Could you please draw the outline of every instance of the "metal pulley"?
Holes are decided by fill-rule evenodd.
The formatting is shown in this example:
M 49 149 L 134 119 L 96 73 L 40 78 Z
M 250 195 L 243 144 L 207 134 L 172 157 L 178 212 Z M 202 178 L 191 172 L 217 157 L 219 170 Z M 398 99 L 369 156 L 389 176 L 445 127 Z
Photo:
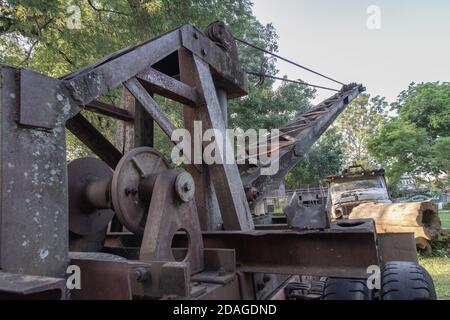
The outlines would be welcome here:
M 154 182 L 158 174 L 170 168 L 169 164 L 159 152 L 149 147 L 142 147 L 131 150 L 123 157 L 118 164 L 114 172 L 111 185 L 111 194 L 113 206 L 118 218 L 123 225 L 130 231 L 137 234 L 143 234 Z
M 118 164 L 114 172 L 103 162 L 94 158 L 84 158 L 73 161 L 68 165 L 69 187 L 69 213 L 70 221 L 69 225 L 70 231 L 76 234 L 86 236 L 105 229 L 115 214 L 126 229 L 136 234 L 143 234 L 145 227 L 154 184 L 159 174 L 170 169 L 170 165 L 158 151 L 148 147 L 141 147 L 133 150 L 126 154 Z M 176 178 L 173 186 L 176 194 L 181 202 L 189 202 L 194 198 L 195 186 L 192 175 L 181 169 Z

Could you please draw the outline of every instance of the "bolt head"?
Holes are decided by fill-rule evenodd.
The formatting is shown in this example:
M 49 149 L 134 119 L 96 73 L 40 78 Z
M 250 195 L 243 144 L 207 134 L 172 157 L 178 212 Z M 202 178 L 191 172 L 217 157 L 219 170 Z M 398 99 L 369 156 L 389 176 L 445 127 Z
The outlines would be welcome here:
M 144 268 L 137 268 L 134 273 L 135 273 L 135 277 L 136 281 L 140 282 L 144 282 L 148 280 L 150 276 L 149 272 Z
M 188 172 L 184 171 L 177 176 L 175 184 L 175 188 L 176 192 L 180 199 L 184 202 L 188 202 L 192 200 L 194 196 L 195 192 L 195 185 L 194 181 L 192 177 Z

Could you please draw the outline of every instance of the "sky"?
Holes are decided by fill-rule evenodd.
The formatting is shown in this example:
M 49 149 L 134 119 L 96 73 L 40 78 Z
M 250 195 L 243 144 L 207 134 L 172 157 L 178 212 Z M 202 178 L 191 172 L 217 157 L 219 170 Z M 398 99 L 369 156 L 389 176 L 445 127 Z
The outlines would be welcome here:
M 364 84 L 371 95 L 385 96 L 388 102 L 393 102 L 401 91 L 407 88 L 411 82 L 450 81 L 450 0 L 445 0 L 317 0 L 254 0 L 254 14 L 262 24 L 273 23 L 279 37 L 279 54 L 308 67 L 345 83 L 356 82 Z M 301 79 L 311 83 L 339 88 L 339 85 L 281 61 L 277 65 L 280 75 L 286 75 L 292 79 Z M 334 93 L 330 91 L 318 90 L 315 102 L 320 102 Z

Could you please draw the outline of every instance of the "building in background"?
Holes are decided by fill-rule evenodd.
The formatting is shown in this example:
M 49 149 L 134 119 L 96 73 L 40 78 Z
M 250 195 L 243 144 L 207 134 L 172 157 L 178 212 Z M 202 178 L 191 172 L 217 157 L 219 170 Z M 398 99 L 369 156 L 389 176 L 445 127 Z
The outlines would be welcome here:
M 401 197 L 409 197 L 414 195 L 426 193 L 430 191 L 430 187 L 427 185 L 422 183 L 418 183 L 412 176 L 407 175 L 403 176 L 402 176 L 397 184 L 397 187 L 401 195 Z

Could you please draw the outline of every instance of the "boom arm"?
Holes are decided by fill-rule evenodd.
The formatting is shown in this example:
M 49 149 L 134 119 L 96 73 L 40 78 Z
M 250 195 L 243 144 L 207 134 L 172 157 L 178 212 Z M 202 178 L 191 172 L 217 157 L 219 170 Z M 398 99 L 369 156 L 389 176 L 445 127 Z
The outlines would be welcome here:
M 251 204 L 252 208 L 273 190 L 278 187 L 289 171 L 293 169 L 298 162 L 305 156 L 312 146 L 335 120 L 348 104 L 366 89 L 361 84 L 350 84 L 342 88 L 342 90 L 305 113 L 299 115 L 285 126 L 280 129 L 280 147 L 278 162 L 279 166 L 278 172 L 274 175 L 262 175 L 260 168 L 255 169 L 252 173 L 243 178 L 243 183 L 246 188 L 255 188 L 258 194 L 254 194 Z M 286 143 L 281 140 L 292 141 L 292 143 Z

